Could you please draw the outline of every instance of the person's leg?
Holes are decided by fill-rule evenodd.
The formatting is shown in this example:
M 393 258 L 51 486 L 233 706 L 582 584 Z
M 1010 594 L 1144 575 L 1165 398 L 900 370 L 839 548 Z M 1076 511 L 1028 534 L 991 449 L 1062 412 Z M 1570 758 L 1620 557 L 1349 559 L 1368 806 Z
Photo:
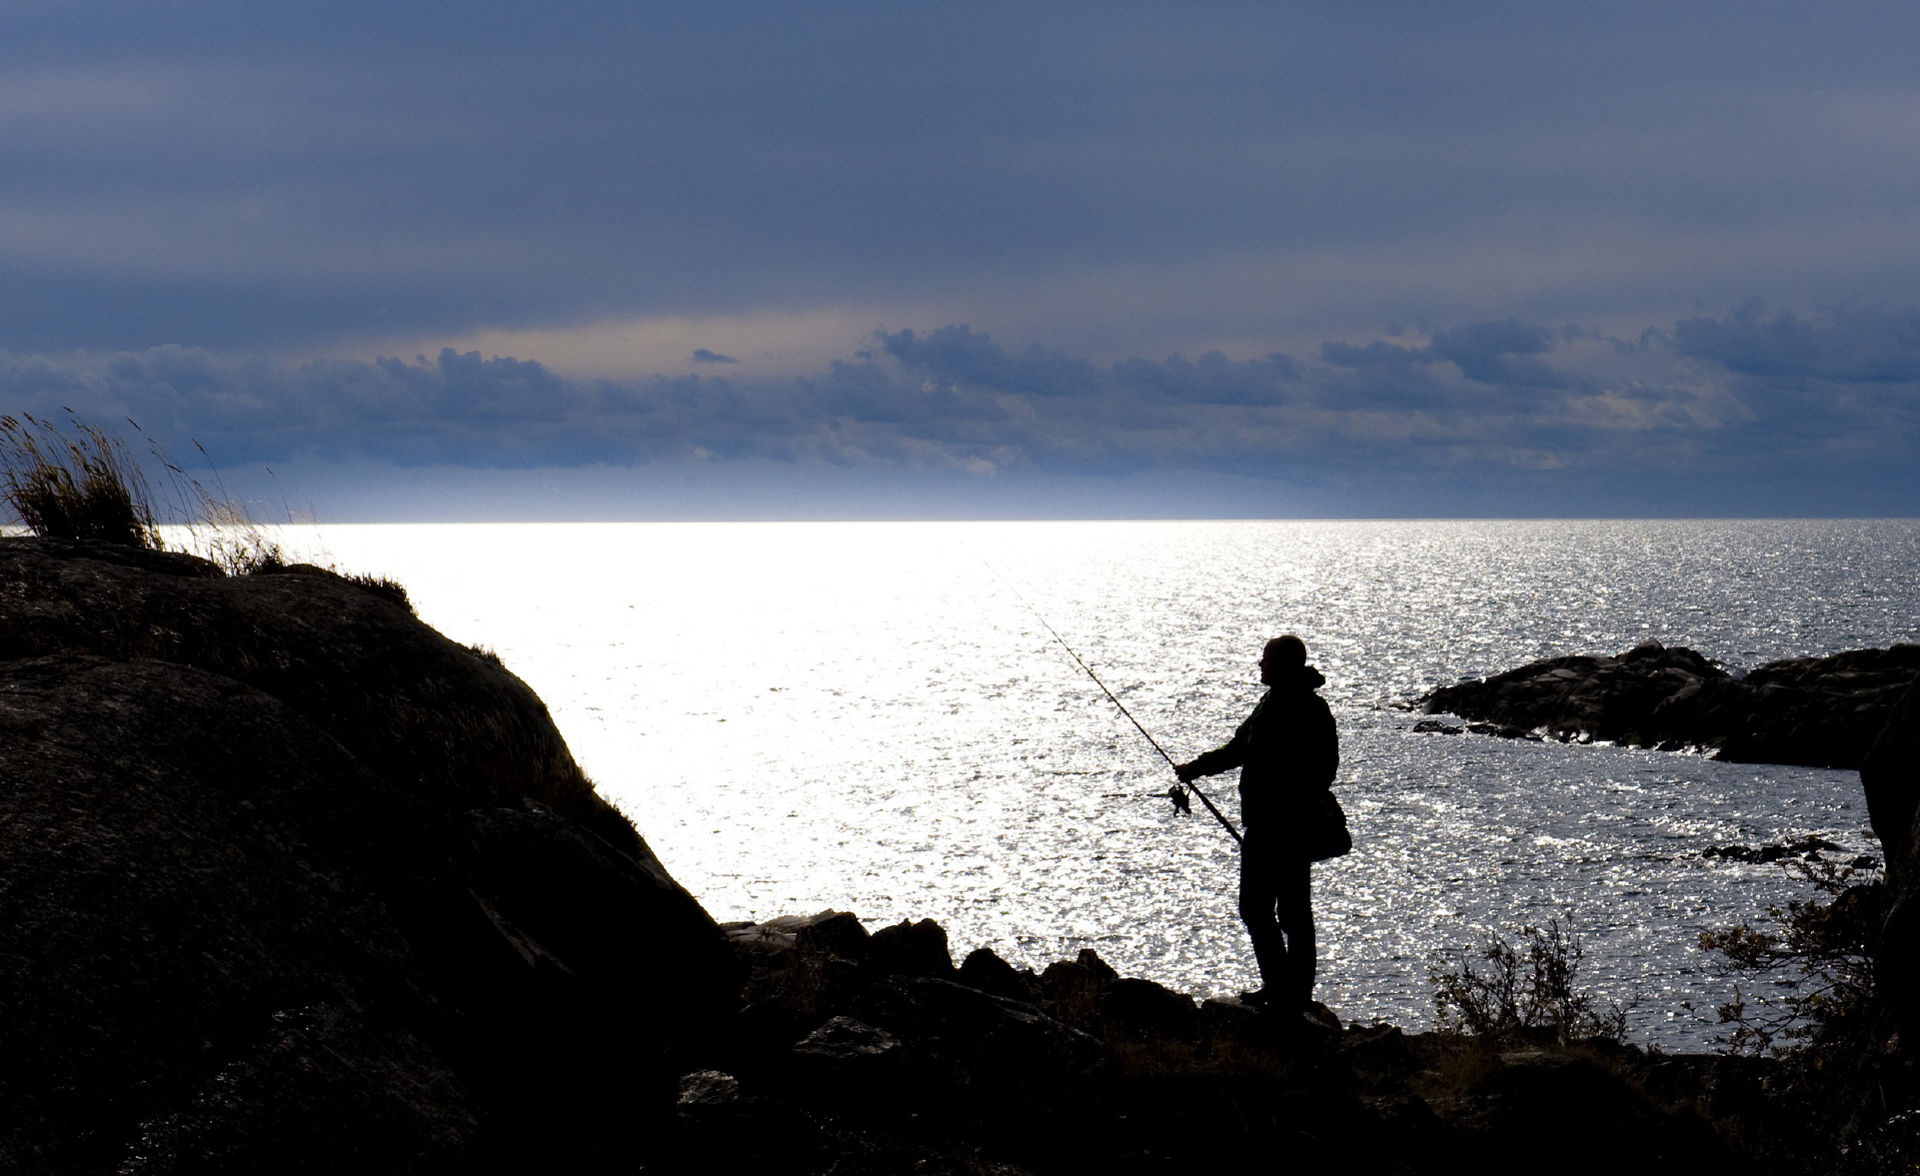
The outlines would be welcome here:
M 1317 963 L 1315 932 L 1311 903 L 1311 862 L 1293 860 L 1275 868 L 1278 879 L 1276 910 L 1276 926 L 1285 938 L 1284 975 L 1274 977 L 1269 983 L 1278 982 L 1277 995 L 1303 1008 L 1311 1002 Z
M 1271 1000 L 1291 1000 L 1288 963 L 1288 948 L 1276 910 L 1280 895 L 1281 878 L 1277 876 L 1275 862 L 1264 840 L 1249 829 L 1242 848 L 1239 899 L 1239 913 L 1248 930 L 1262 981 L 1262 992 Z

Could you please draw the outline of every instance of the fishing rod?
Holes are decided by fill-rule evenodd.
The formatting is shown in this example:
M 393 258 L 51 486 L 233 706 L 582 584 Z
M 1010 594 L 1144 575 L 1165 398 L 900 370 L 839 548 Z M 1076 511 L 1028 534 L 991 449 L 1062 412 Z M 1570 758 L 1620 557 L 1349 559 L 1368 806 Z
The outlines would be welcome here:
M 1105 695 L 1132 724 L 1163 759 L 1179 776 L 1179 766 L 1139 721 L 1073 649 L 1036 608 L 988 562 L 987 567 L 1034 616 Z M 1243 836 L 1198 787 L 1190 781 L 1182 781 L 1184 787 L 1200 800 L 1206 809 L 1238 843 L 1244 843 Z M 1177 786 L 1170 793 L 1176 805 L 1185 808 Z

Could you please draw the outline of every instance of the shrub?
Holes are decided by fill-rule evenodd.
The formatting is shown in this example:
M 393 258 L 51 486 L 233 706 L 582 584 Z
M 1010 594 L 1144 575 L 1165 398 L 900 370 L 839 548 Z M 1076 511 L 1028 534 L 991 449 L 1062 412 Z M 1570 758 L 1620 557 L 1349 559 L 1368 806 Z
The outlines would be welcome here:
M 120 440 L 92 425 L 83 423 L 69 413 L 67 429 L 30 415 L 0 417 L 0 496 L 29 531 L 43 537 L 104 542 L 158 550 L 162 548 L 142 471 Z
M 1448 968 L 1444 958 L 1428 968 L 1440 1029 L 1490 1036 L 1520 1036 L 1549 1031 L 1558 1041 L 1598 1037 L 1621 1039 L 1626 1032 L 1627 1010 L 1616 1003 L 1578 989 L 1577 981 L 1584 950 L 1570 927 L 1554 919 L 1543 928 L 1522 926 L 1519 947 L 1490 931 L 1478 952 L 1461 954 L 1457 966 Z
M 398 604 L 412 611 L 412 606 L 408 592 L 404 585 L 388 577 L 359 573 L 349 573 L 342 576 L 350 583 L 366 591 Z
M 1835 1172 L 1882 1173 L 1920 1171 L 1920 1110 L 1915 1110 L 1915 1077 L 1909 1054 L 1899 1048 L 1893 1011 L 1877 993 L 1877 963 L 1889 897 L 1880 869 L 1837 863 L 1815 856 L 1786 866 L 1814 889 L 1813 897 L 1769 908 L 1766 923 L 1701 934 L 1701 947 L 1719 957 L 1718 970 L 1755 987 L 1751 995 L 1736 982 L 1734 998 L 1717 1008 L 1721 1024 L 1732 1028 L 1723 1040 L 1739 1051 L 1776 1056 L 1780 1068 L 1769 1083 L 1773 1096 L 1816 1135 L 1833 1141 L 1841 1160 Z
M 1732 1027 L 1725 1041 L 1736 1049 L 1753 1053 L 1778 1052 L 1789 1044 L 1840 1042 L 1869 1032 L 1875 1012 L 1875 964 L 1887 899 L 1879 871 L 1834 863 L 1817 856 L 1787 866 L 1815 889 L 1816 897 L 1769 907 L 1767 926 L 1742 923 L 1722 931 L 1701 933 L 1700 948 L 1719 956 L 1718 971 L 1762 987 L 1751 996 L 1736 982 L 1733 999 L 1717 1008 L 1720 1024 Z

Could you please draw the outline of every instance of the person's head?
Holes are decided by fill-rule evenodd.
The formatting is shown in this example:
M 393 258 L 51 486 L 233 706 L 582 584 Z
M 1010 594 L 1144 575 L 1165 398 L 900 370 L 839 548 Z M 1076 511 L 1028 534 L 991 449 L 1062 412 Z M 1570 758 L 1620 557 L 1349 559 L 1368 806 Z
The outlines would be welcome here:
M 1303 641 L 1295 635 L 1287 634 L 1266 642 L 1260 662 L 1261 678 L 1262 683 L 1269 686 L 1276 685 L 1306 665 L 1306 649 Z

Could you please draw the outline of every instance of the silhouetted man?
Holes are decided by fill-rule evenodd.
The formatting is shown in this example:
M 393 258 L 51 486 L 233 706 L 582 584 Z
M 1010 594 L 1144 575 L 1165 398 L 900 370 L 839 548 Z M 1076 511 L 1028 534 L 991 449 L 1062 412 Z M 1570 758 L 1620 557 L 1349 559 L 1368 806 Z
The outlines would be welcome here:
M 1242 995 L 1248 1003 L 1305 1010 L 1312 998 L 1316 952 L 1310 890 L 1311 851 L 1305 845 L 1306 830 L 1322 811 L 1339 762 L 1335 725 L 1326 702 L 1314 692 L 1326 679 L 1307 663 L 1304 642 L 1290 634 L 1268 641 L 1259 663 L 1262 683 L 1270 688 L 1227 744 L 1175 768 L 1182 783 L 1240 766 L 1241 815 L 1244 828 L 1238 910 L 1248 929 L 1263 982 L 1260 990 Z

